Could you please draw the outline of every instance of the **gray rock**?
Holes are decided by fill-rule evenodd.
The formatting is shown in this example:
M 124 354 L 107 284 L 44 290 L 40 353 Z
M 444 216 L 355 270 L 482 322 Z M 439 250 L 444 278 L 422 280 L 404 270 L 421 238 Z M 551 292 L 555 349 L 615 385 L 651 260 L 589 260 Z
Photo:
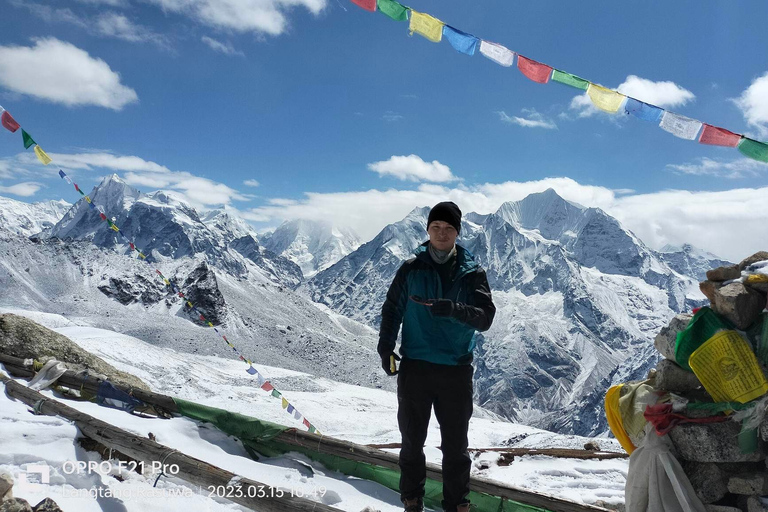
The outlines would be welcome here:
M 747 329 L 758 317 L 764 308 L 766 303 L 766 298 L 761 293 L 739 282 L 735 282 L 715 289 L 714 294 L 715 301 L 711 303 L 714 311 L 732 322 L 738 329 L 743 330 Z
M 14 482 L 12 476 L 8 473 L 0 473 L 0 501 L 12 497 L 12 489 Z
M 687 424 L 679 425 L 671 430 L 669 435 L 681 458 L 688 461 L 703 462 L 744 462 L 759 461 L 765 459 L 765 446 L 761 439 L 758 439 L 758 449 L 753 453 L 746 454 L 741 452 L 738 445 L 738 437 L 740 430 L 740 424 L 732 422 L 701 424 Z
M 661 329 L 661 330 L 654 340 L 654 344 L 657 350 L 667 359 L 675 361 L 675 346 L 677 333 L 685 329 L 693 316 L 689 314 L 678 314 L 670 321 L 669 325 Z
M 744 512 L 740 508 L 729 506 L 705 504 L 705 508 L 706 512 Z
M 700 282 L 699 286 L 700 290 L 707 298 L 713 305 L 716 299 L 715 291 L 723 285 L 721 283 L 707 280 L 707 281 Z
M 87 369 L 94 372 L 106 375 L 110 381 L 127 386 L 149 391 L 149 387 L 137 377 L 117 369 L 100 358 L 91 354 L 66 337 L 42 326 L 24 317 L 11 314 L 2 314 L 0 318 L 0 353 L 24 359 L 34 358 L 41 362 L 45 362 L 52 358 L 64 362 L 68 369 L 75 371 Z
M 745 495 L 749 496 L 754 495 L 763 495 L 768 494 L 768 473 L 763 472 L 759 473 L 747 473 L 733 476 L 728 479 L 728 491 L 734 494 Z
M 730 266 L 723 266 L 707 271 L 706 276 L 708 280 L 713 281 L 725 281 L 738 278 L 741 276 L 741 270 L 738 265 L 732 265 Z
M 764 417 L 759 428 L 759 432 L 761 437 L 763 441 L 768 441 L 768 416 Z
M 720 500 L 727 494 L 728 490 L 725 480 L 721 471 L 715 463 L 708 463 L 686 462 L 683 467 L 697 495 L 703 503 L 713 503 Z
M 57 504 L 55 501 L 48 497 L 43 500 L 33 507 L 33 512 L 63 512 L 61 508 Z
M 768 501 L 764 502 L 759 496 L 749 496 L 747 503 L 747 507 L 748 512 L 768 512 Z
M 0 512 L 33 512 L 32 508 L 26 500 L 19 498 L 11 498 L 0 502 Z
M 761 261 L 768 260 L 768 252 L 764 251 L 760 251 L 756 253 L 741 261 L 738 266 L 741 271 L 748 266 L 754 263 Z
M 702 386 L 699 380 L 694 373 L 685 370 L 670 360 L 664 359 L 657 364 L 655 376 L 654 385 L 656 389 L 676 392 L 685 393 L 697 390 Z

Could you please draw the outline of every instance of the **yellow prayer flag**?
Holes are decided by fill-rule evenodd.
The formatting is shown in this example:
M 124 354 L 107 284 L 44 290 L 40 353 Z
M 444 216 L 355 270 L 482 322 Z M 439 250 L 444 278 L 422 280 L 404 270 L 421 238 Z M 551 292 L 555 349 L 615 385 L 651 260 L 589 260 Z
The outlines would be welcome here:
M 193 306 L 191 302 L 189 301 L 187 301 L 187 303 L 188 307 L 192 308 Z
M 282 398 L 282 408 L 285 409 L 287 408 L 289 404 L 287 400 L 283 397 Z
M 212 321 L 211 323 L 209 320 L 208 325 L 209 327 L 213 327 Z
M 90 197 L 86 195 L 85 197 L 84 195 L 84 200 L 85 198 L 86 202 L 90 204 L 91 202 L 91 201 Z
M 410 23 L 409 28 L 411 36 L 415 32 L 421 35 L 431 41 L 436 42 L 441 42 L 444 23 L 437 19 L 427 14 L 421 13 L 411 9 L 410 12 Z
M 115 232 L 119 232 L 119 228 L 116 225 L 112 224 L 111 229 L 115 231 Z M 170 284 L 169 282 L 168 284 Z
M 144 253 L 139 253 L 139 257 L 143 259 L 146 259 L 146 255 L 142 254 Z
M 43 165 L 47 165 L 53 160 L 39 147 L 41 146 L 37 145 L 34 147 L 34 151 L 37 157 Z
M 613 113 L 617 112 L 622 104 L 626 96 L 623 95 L 617 92 L 595 84 L 590 83 L 588 87 L 587 92 L 591 100 L 596 107 L 606 112 Z

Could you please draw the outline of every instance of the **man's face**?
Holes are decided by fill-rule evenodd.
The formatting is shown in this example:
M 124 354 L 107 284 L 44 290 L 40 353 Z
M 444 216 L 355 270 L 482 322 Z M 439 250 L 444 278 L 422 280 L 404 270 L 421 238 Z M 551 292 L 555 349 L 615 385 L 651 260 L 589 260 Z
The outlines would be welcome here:
M 448 251 L 454 246 L 458 233 L 456 229 L 453 226 L 446 222 L 437 220 L 430 223 L 428 227 L 429 241 L 436 249 L 443 251 Z

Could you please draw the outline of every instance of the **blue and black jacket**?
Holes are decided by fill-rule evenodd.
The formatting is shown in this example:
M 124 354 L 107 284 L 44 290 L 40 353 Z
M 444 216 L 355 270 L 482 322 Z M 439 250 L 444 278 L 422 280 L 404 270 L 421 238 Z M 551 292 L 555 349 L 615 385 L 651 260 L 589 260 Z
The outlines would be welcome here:
M 398 271 L 389 289 L 382 311 L 378 352 L 382 356 L 394 351 L 399 330 L 402 322 L 403 328 L 400 353 L 403 358 L 421 360 L 444 365 L 466 365 L 472 362 L 475 345 L 474 337 L 475 331 L 485 331 L 490 328 L 495 314 L 495 310 L 485 271 L 475 262 L 472 254 L 461 246 L 456 246 L 456 272 L 449 290 L 444 290 L 436 266 L 428 252 L 428 241 L 415 250 L 415 257 L 404 262 Z M 429 307 L 408 299 L 413 295 L 428 299 L 450 299 L 455 303 L 454 313 L 448 317 L 433 316 Z

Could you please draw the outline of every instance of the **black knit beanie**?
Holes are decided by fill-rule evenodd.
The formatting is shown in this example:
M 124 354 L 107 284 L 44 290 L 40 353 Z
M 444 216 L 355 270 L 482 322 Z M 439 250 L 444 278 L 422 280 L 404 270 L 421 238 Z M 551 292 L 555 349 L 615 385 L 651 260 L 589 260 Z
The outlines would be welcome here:
M 433 221 L 442 221 L 446 222 L 455 228 L 458 234 L 460 233 L 462 212 L 456 204 L 449 201 L 437 203 L 429 212 L 427 230 Z

